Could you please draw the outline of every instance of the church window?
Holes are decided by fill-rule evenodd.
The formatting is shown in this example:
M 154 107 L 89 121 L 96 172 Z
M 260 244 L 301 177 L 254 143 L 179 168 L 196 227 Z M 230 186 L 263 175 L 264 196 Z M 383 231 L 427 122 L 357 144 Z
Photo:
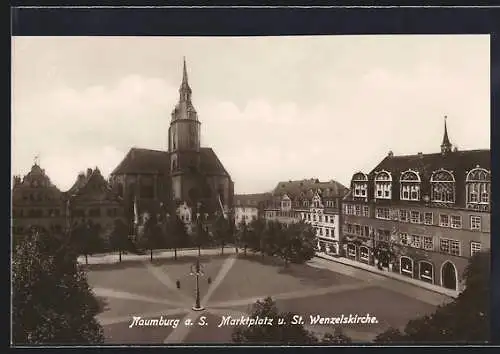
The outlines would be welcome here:
M 420 200 L 420 185 L 421 181 L 418 173 L 414 171 L 408 170 L 402 174 L 400 181 L 400 199 L 403 200 L 417 201 Z
M 477 167 L 467 174 L 466 181 L 466 188 L 467 204 L 489 204 L 490 200 L 490 196 L 491 184 L 490 174 L 487 170 Z
M 378 199 L 391 199 L 392 185 L 392 178 L 389 172 L 385 171 L 381 171 L 376 174 L 375 179 L 375 198 Z
M 431 179 L 432 197 L 432 202 L 455 203 L 455 180 L 451 172 L 443 169 L 433 172 Z

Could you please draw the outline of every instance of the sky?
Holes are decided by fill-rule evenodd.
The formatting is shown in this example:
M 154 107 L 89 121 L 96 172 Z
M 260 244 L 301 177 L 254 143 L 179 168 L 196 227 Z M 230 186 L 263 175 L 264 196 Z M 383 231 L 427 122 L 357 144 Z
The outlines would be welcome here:
M 107 177 L 132 147 L 166 150 L 168 129 L 182 77 L 182 62 L 185 55 L 194 105 L 201 123 L 201 144 L 214 149 L 235 183 L 235 194 L 269 192 L 280 181 L 315 178 L 325 181 L 333 179 L 347 186 L 353 174 L 358 171 L 370 172 L 391 150 L 396 155 L 439 152 L 446 114 L 450 141 L 460 150 L 490 148 L 490 38 L 486 35 L 421 36 L 392 35 L 380 36 L 219 37 L 12 37 L 12 174 L 26 175 L 37 157 L 53 183 L 62 190 L 66 190 L 75 182 L 78 172 L 97 167 Z

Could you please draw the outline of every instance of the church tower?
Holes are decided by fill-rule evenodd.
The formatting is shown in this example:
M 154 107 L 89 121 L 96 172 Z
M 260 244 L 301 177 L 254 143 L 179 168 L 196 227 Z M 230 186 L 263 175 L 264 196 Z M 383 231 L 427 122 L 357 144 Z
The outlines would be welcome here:
M 186 195 L 185 190 L 191 190 L 189 180 L 195 179 L 200 170 L 200 129 L 201 123 L 198 119 L 197 113 L 193 105 L 191 96 L 192 92 L 188 82 L 188 77 L 185 57 L 183 63 L 183 70 L 182 81 L 179 90 L 179 100 L 171 114 L 171 121 L 168 134 L 168 148 L 170 159 L 170 172 L 172 179 L 172 198 L 184 201 L 189 200 L 193 201 L 197 199 L 196 192 L 191 191 L 191 196 Z

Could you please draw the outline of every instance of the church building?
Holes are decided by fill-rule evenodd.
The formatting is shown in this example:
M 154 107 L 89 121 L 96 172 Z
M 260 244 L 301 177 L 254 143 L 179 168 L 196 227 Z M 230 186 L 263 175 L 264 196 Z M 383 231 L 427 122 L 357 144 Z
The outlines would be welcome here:
M 123 198 L 126 215 L 131 227 L 133 219 L 139 215 L 139 220 L 145 213 L 156 215 L 165 215 L 175 210 L 179 213 L 179 207 L 187 205 L 192 211 L 193 219 L 200 217 L 207 221 L 213 218 L 218 213 L 228 213 L 232 208 L 234 189 L 234 184 L 229 174 L 211 147 L 201 147 L 200 135 L 201 123 L 192 101 L 192 91 L 188 81 L 186 63 L 184 59 L 182 79 L 179 91 L 179 99 L 171 114 L 170 125 L 168 129 L 168 146 L 166 151 L 159 151 L 132 147 L 120 164 L 115 168 L 110 177 L 110 182 L 114 190 Z

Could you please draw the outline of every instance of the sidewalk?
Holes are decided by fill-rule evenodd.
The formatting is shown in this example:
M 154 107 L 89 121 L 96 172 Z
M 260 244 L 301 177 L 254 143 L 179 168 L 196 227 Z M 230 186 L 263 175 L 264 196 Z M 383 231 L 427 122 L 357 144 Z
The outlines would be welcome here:
M 117 251 L 112 253 L 89 255 L 88 257 L 88 265 L 107 264 L 115 264 L 119 263 L 119 255 Z M 121 263 L 125 263 L 131 261 L 135 261 L 150 260 L 150 252 L 146 250 L 145 254 L 137 255 L 139 254 L 126 253 L 122 253 L 122 259 Z M 166 249 L 162 250 L 153 250 L 153 259 L 163 259 L 174 258 L 174 250 L 170 249 Z M 192 249 L 177 249 L 177 257 L 190 256 L 198 256 L 198 248 Z M 212 255 L 221 255 L 221 247 L 210 249 L 201 249 L 201 256 Z M 236 252 L 234 246 L 228 246 L 224 248 L 224 254 L 235 254 Z M 85 256 L 79 256 L 77 260 L 79 264 L 86 264 Z
M 379 270 L 377 267 L 366 264 L 341 257 L 334 257 L 324 254 L 320 253 L 316 253 L 316 257 L 350 266 L 356 268 L 368 271 L 373 273 L 404 282 L 409 283 L 418 287 L 423 288 L 441 294 L 451 297 L 456 298 L 460 293 L 457 291 L 445 288 L 418 280 L 390 271 Z

